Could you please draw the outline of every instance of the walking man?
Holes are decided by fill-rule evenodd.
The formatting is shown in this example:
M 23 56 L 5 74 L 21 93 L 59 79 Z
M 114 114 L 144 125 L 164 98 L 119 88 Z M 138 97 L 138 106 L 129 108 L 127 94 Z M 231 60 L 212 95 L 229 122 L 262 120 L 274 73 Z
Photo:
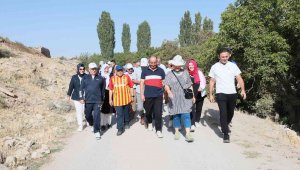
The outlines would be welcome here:
M 154 116 L 156 133 L 159 138 L 163 138 L 162 131 L 162 116 L 163 94 L 163 81 L 165 78 L 165 73 L 163 69 L 159 67 L 158 66 L 158 62 L 157 57 L 153 56 L 151 56 L 149 60 L 149 67 L 146 69 L 142 71 L 140 84 L 141 92 L 141 98 L 143 102 L 144 100 L 144 107 L 146 111 L 146 124 L 148 128 L 149 131 L 152 131 L 152 115 Z
M 133 83 L 128 75 L 124 75 L 123 67 L 117 64 L 116 69 L 116 75 L 111 77 L 110 79 L 109 88 L 109 99 L 110 105 L 115 107 L 117 115 L 117 130 L 118 128 L 117 136 L 119 136 L 123 134 L 124 130 L 124 121 L 125 123 L 125 129 L 129 129 L 129 111 L 130 103 L 133 102 L 133 96 L 134 98 L 133 91 Z
M 218 51 L 219 57 L 219 62 L 215 63 L 210 69 L 209 76 L 211 77 L 209 85 L 209 96 L 210 102 L 216 102 L 213 94 L 214 90 L 214 86 L 216 83 L 216 99 L 219 107 L 220 113 L 220 119 L 221 129 L 224 135 L 223 140 L 224 143 L 230 143 L 229 133 L 230 131 L 228 126 L 232 119 L 234 114 L 234 110 L 236 105 L 237 93 L 235 86 L 235 78 L 240 85 L 241 89 L 241 95 L 244 100 L 246 99 L 246 95 L 245 91 L 244 82 L 241 76 L 241 72 L 237 65 L 233 63 L 228 61 L 231 54 L 231 51 L 227 48 L 223 48 Z
M 85 76 L 82 81 L 82 83 L 80 87 L 80 101 L 83 105 L 85 102 L 85 116 L 87 121 L 91 127 L 92 132 L 94 132 L 96 139 L 99 140 L 100 138 L 100 109 L 102 104 L 104 100 L 105 92 L 105 79 L 97 73 L 97 65 L 94 63 L 90 63 L 89 66 L 89 72 L 90 74 Z

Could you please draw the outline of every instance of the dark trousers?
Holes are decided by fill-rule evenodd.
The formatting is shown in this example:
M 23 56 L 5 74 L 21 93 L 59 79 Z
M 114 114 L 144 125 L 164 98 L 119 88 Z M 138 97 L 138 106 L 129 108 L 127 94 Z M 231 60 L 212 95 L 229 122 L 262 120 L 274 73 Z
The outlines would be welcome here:
M 100 104 L 98 103 L 85 103 L 85 117 L 90 126 L 93 126 L 94 128 L 94 133 L 99 132 L 100 132 Z
M 207 96 L 202 97 L 201 94 L 201 92 L 198 92 L 198 89 L 200 85 L 198 84 L 193 84 L 193 88 L 195 99 L 196 97 L 196 102 L 193 104 L 192 111 L 190 114 L 191 120 L 191 124 L 194 125 L 195 125 L 195 122 L 199 122 L 201 117 L 201 115 L 204 99 Z
M 144 105 L 143 103 L 146 113 L 146 120 L 147 124 L 152 123 L 152 119 L 153 119 L 154 116 L 155 123 L 155 127 L 156 131 L 161 131 L 162 129 L 162 113 L 163 97 L 161 96 L 157 96 L 159 97 L 155 97 L 145 98 Z M 151 116 L 153 115 L 153 117 Z
M 124 121 L 125 123 L 125 124 L 129 124 L 129 103 L 128 105 L 120 106 L 115 106 L 116 111 L 117 115 L 117 128 L 118 130 L 122 130 L 124 127 Z
M 219 107 L 220 113 L 220 119 L 221 129 L 224 134 L 228 134 L 228 126 L 229 124 L 232 120 L 234 113 L 235 105 L 236 107 L 237 94 L 229 94 L 219 93 L 217 94 L 216 95 L 216 99 Z
M 200 95 L 200 96 L 196 98 L 196 102 L 193 105 L 191 115 L 191 124 L 194 125 L 195 125 L 195 122 L 200 122 L 200 121 L 202 110 L 203 105 L 205 96 L 203 97 L 202 98 L 201 93 L 197 94 Z

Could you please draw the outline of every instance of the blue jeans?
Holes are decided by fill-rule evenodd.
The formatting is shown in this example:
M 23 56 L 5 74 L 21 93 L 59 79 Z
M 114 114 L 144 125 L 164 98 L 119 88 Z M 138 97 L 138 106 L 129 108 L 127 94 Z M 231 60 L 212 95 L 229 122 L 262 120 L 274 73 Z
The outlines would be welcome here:
M 176 128 L 180 128 L 181 126 L 181 118 L 183 121 L 184 127 L 186 128 L 190 128 L 191 126 L 191 124 L 190 113 L 180 113 L 182 114 L 177 114 L 173 115 L 173 127 Z
M 120 130 L 124 128 L 124 121 L 126 125 L 127 124 L 129 123 L 129 103 L 128 105 L 120 106 L 115 106 L 116 111 L 117 115 L 117 129 Z

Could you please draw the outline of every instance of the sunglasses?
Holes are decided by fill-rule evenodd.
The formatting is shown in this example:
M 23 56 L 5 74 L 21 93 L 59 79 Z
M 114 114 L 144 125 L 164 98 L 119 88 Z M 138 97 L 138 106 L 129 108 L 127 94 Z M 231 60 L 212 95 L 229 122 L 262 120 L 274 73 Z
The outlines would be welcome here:
M 81 70 L 86 70 L 84 69 L 78 69 Z
M 96 68 L 91 68 L 91 70 L 95 71 L 96 70 L 98 69 Z

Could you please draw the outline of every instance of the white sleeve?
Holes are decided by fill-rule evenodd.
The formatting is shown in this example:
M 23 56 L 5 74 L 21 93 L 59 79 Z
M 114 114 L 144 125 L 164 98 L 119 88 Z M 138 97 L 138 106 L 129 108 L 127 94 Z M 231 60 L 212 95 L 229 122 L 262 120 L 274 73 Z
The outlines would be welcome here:
M 214 68 L 216 67 L 212 66 L 209 73 L 209 77 L 214 78 L 215 78 L 215 70 L 214 72 L 215 69 Z
M 234 66 L 235 64 L 234 71 L 234 75 L 236 76 L 241 74 L 241 72 L 237 65 L 235 63 Z
M 206 79 L 203 73 L 201 72 L 203 71 L 198 71 L 198 72 L 200 79 L 200 84 L 199 88 L 201 88 L 201 91 L 205 89 L 206 85 Z

